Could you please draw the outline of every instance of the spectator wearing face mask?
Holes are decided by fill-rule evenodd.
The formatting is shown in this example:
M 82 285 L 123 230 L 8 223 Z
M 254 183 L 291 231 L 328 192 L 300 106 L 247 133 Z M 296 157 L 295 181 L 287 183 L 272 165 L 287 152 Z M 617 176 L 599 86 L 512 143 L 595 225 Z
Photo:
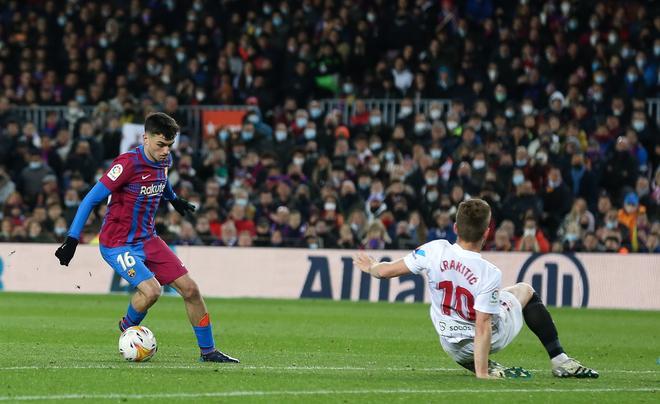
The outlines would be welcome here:
M 536 219 L 529 217 L 524 222 L 522 235 L 516 242 L 515 250 L 520 251 L 530 251 L 529 246 L 536 246 L 533 251 L 544 253 L 550 252 L 550 244 L 542 230 L 538 228 Z
M 44 162 L 39 151 L 35 149 L 29 153 L 28 165 L 20 172 L 20 184 L 22 184 L 22 194 L 27 204 L 32 204 L 37 195 L 41 190 L 42 186 L 42 182 L 45 177 L 49 175 L 54 175 L 54 171 Z

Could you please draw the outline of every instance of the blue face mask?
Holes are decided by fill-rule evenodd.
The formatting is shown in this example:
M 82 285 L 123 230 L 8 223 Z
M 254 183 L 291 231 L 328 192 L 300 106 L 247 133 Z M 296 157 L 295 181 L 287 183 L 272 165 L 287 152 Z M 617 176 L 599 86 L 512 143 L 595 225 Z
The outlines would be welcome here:
M 223 141 L 223 142 L 227 140 L 229 136 L 229 132 L 226 130 L 221 130 L 218 135 L 221 141 Z
M 253 139 L 254 133 L 252 132 L 242 131 L 241 133 L 241 137 L 244 141 L 248 141 Z

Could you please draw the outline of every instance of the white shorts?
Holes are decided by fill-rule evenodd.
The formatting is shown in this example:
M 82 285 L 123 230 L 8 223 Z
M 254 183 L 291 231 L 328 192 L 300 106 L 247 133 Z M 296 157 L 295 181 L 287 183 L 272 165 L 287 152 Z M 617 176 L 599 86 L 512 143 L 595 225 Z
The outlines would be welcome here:
M 501 289 L 500 294 L 500 312 L 493 324 L 490 354 L 495 353 L 501 350 L 511 343 L 521 330 L 523 323 L 522 307 L 520 303 L 514 295 L 507 291 Z M 473 339 L 466 339 L 456 342 L 451 342 L 444 337 L 440 337 L 440 343 L 444 351 L 453 359 L 459 363 L 468 363 L 473 361 L 474 357 L 474 343 Z

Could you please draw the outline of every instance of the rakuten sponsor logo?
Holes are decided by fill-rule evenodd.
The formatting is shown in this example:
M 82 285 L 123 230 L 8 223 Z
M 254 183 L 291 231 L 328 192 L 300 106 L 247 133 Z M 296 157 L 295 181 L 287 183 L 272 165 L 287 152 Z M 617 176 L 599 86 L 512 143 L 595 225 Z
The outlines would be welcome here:
M 151 196 L 160 194 L 164 191 L 165 185 L 165 183 L 161 183 L 159 184 L 153 184 L 149 186 L 142 186 L 140 190 L 140 195 Z

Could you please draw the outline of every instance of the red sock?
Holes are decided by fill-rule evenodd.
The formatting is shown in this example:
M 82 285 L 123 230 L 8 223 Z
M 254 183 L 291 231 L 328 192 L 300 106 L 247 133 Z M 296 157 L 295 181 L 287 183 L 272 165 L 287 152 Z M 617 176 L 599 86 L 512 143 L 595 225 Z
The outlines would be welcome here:
M 200 320 L 198 324 L 199 327 L 205 327 L 209 325 L 210 323 L 210 319 L 208 313 L 205 313 L 203 317 Z

